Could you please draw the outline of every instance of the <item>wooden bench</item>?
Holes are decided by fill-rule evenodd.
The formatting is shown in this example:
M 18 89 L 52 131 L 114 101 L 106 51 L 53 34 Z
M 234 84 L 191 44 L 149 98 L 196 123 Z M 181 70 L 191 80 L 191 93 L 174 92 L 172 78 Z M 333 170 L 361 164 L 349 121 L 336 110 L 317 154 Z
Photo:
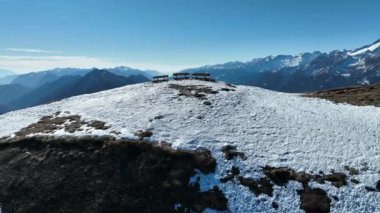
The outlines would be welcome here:
M 209 73 L 192 73 L 193 78 L 197 80 L 202 80 L 209 81 L 211 80 L 210 75 Z
M 153 77 L 153 81 L 151 82 L 156 83 L 167 81 L 169 81 L 169 76 L 167 75 L 163 75 L 161 76 L 155 76 Z
M 173 79 L 176 80 L 181 80 L 188 79 L 190 78 L 190 74 L 188 73 L 174 73 L 173 75 Z

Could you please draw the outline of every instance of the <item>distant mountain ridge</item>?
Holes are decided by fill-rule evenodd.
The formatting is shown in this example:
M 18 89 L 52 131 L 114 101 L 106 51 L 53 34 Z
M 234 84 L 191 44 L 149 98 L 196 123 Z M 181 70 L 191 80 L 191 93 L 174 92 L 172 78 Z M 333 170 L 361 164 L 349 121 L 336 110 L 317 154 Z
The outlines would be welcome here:
M 132 75 L 127 77 L 116 75 L 106 70 L 95 69 L 83 76 L 73 75 L 75 76 L 65 75 L 51 82 L 46 83 L 36 88 L 32 89 L 16 84 L 2 86 L 8 88 L 16 88 L 13 91 L 19 92 L 16 98 L 9 99 L 1 98 L 1 86 L 0 87 L 0 105 L 4 106 L 5 109 L 12 110 L 16 110 L 39 105 L 78 95 L 92 93 L 115 88 L 127 85 L 146 82 L 151 80 L 142 75 Z M 22 90 L 18 88 L 24 88 L 26 92 L 19 94 Z
M 373 43 L 351 51 L 344 50 L 327 53 L 315 52 L 296 55 L 283 55 L 260 58 L 247 62 L 231 62 L 223 64 L 211 65 L 184 70 L 181 72 L 208 72 L 217 80 L 225 81 L 230 83 L 262 87 L 268 89 L 286 92 L 305 92 L 323 90 L 333 88 L 380 82 L 380 40 Z
M 4 105 L 3 106 L 10 102 L 11 102 L 24 95 L 31 91 L 31 89 L 18 84 L 10 84 L 8 85 L 0 85 L 0 105 Z
M 58 68 L 50 70 L 38 72 L 33 72 L 19 75 L 10 83 L 23 85 L 23 86 L 31 88 L 36 88 L 45 84 L 56 80 L 63 76 L 83 76 L 97 68 L 88 69 L 68 68 Z M 150 78 L 155 75 L 160 74 L 156 71 L 148 70 L 145 71 L 137 69 L 127 67 L 123 66 L 119 66 L 121 67 L 107 68 L 106 70 L 114 74 L 121 76 L 128 77 L 134 75 L 142 75 L 148 78 Z M 1 83 L 1 78 L 0 81 Z
M 7 76 L 15 75 L 17 74 L 11 71 L 5 70 L 0 70 L 0 78 L 6 77 Z

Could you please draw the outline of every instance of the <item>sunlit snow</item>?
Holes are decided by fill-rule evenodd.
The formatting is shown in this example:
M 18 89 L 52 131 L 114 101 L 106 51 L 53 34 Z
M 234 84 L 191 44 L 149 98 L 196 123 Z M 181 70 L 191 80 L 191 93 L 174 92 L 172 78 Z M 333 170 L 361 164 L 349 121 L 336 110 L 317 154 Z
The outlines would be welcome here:
M 222 184 L 216 180 L 224 176 L 233 165 L 240 166 L 242 175 L 249 177 L 261 176 L 260 167 L 267 165 L 278 167 L 282 166 L 314 174 L 320 171 L 328 173 L 332 170 L 343 172 L 345 165 L 359 169 L 361 173 L 354 177 L 362 183 L 355 185 L 349 182 L 347 186 L 337 189 L 328 184 L 321 186 L 328 194 L 339 197 L 339 202 L 332 201 L 332 212 L 380 212 L 380 193 L 369 193 L 363 188 L 368 185 L 373 186 L 380 177 L 380 108 L 369 106 L 361 107 L 344 104 L 335 104 L 329 101 L 302 97 L 297 94 L 289 94 L 270 91 L 254 87 L 239 86 L 233 91 L 221 91 L 222 88 L 229 88 L 226 84 L 190 80 L 184 81 L 155 84 L 149 83 L 134 85 L 102 92 L 70 98 L 59 102 L 0 115 L 0 137 L 9 135 L 28 125 L 37 121 L 44 115 L 50 115 L 58 111 L 81 115 L 83 119 L 103 121 L 112 126 L 109 130 L 90 131 L 91 134 L 111 134 L 115 131 L 122 133 L 116 137 L 134 137 L 134 133 L 139 130 L 149 130 L 153 132 L 152 141 L 165 141 L 180 149 L 195 149 L 201 146 L 209 149 L 217 160 L 217 170 L 213 177 L 204 177 L 205 184 L 219 184 L 229 201 L 229 207 L 232 212 L 276 212 L 270 205 L 275 200 L 279 205 L 278 212 L 299 212 L 299 197 L 296 192 L 301 184 L 291 181 L 287 187 L 275 187 L 274 196 L 261 195 L 257 197 L 246 187 L 230 182 Z M 194 97 L 178 96 L 178 92 L 168 87 L 169 83 L 185 85 L 208 85 L 220 93 L 206 95 L 211 106 L 204 105 L 203 101 Z M 234 145 L 247 156 L 247 160 L 236 159 L 231 161 L 225 160 L 220 149 L 225 143 Z M 61 135 L 70 134 L 61 130 L 53 134 Z M 84 133 L 77 132 L 73 135 L 83 135 Z M 163 119 L 153 119 L 161 115 Z

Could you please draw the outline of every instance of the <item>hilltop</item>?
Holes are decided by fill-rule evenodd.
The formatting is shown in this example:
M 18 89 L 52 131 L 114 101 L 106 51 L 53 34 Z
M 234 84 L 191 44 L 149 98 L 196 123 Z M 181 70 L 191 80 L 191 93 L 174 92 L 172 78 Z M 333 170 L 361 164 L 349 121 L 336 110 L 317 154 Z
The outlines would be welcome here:
M 104 186 L 107 190 L 97 198 L 89 196 L 85 190 L 81 191 L 87 202 L 96 203 L 89 207 L 77 205 L 80 200 L 69 193 L 70 202 L 60 203 L 58 207 L 89 212 L 112 206 L 111 210 L 120 211 L 123 206 L 127 209 L 134 204 L 121 202 L 118 196 L 128 196 L 131 191 L 116 191 L 106 187 L 116 187 L 113 181 L 136 180 L 152 172 L 160 175 L 159 182 L 139 183 L 140 201 L 146 204 L 146 210 L 157 211 L 164 209 L 172 211 L 188 209 L 198 212 L 210 212 L 214 209 L 235 212 L 373 212 L 379 211 L 380 194 L 379 131 L 378 124 L 380 109 L 372 106 L 354 106 L 346 104 L 336 104 L 326 100 L 306 97 L 296 94 L 286 94 L 248 86 L 235 86 L 221 82 L 187 81 L 171 81 L 157 84 L 147 83 L 132 85 L 92 94 L 77 96 L 49 104 L 8 113 L 0 116 L 0 145 L 5 165 L 9 175 L 27 175 L 26 179 L 15 181 L 10 189 L 6 180 L 0 188 L 0 202 L 7 208 L 11 200 L 20 212 L 42 208 L 42 201 L 22 197 L 22 202 L 10 192 L 21 193 L 27 189 L 33 191 L 35 185 L 41 185 L 38 178 L 28 180 L 27 174 L 37 168 L 33 174 L 53 174 L 49 176 L 41 176 L 46 181 L 55 180 L 53 186 L 60 188 L 65 181 L 73 187 L 84 185 L 91 191 L 99 193 L 94 178 L 98 178 L 100 186 Z M 84 184 L 80 170 L 74 170 L 77 175 L 69 176 L 70 169 L 59 172 L 51 171 L 51 167 L 78 168 L 75 159 L 80 159 L 83 164 L 79 168 L 91 171 L 91 182 Z M 136 170 L 123 170 L 117 156 L 137 156 L 131 168 L 140 168 Z M 140 145 L 129 147 L 124 143 L 149 144 L 159 148 L 150 148 L 143 145 L 147 158 L 138 155 L 135 149 Z M 195 193 L 190 201 L 180 196 L 170 197 L 170 193 L 181 194 L 183 190 Z M 160 190 L 167 185 L 167 194 L 161 196 L 143 187 L 155 187 Z M 153 206 L 158 204 L 149 201 L 162 199 L 162 205 L 155 210 Z M 96 159 L 102 167 L 95 169 L 90 159 Z M 114 176 L 110 173 L 101 174 L 103 170 L 109 172 L 106 167 L 116 171 Z M 48 188 L 42 188 L 42 195 L 48 197 Z M 57 191 L 54 196 L 58 199 L 65 196 Z M 52 203 L 45 203 L 46 208 L 54 209 Z M 28 163 L 30 158 L 37 159 L 36 163 Z M 19 172 L 17 165 L 26 168 Z M 53 179 L 63 175 L 63 180 Z M 182 165 L 190 165 L 181 171 Z M 111 176 L 115 178 L 106 184 Z M 70 192 L 68 187 L 62 193 Z M 179 164 L 172 165 L 173 159 Z M 117 197 L 112 201 L 108 196 Z M 18 159 L 13 162 L 11 157 Z

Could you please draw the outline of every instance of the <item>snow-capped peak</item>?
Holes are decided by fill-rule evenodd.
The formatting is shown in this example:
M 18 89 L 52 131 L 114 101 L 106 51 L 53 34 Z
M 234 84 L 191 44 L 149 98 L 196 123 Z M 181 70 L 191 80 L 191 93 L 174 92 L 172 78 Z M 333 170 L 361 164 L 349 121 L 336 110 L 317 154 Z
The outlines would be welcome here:
M 380 48 L 380 40 L 377 41 L 370 45 L 366 46 L 363 47 L 349 53 L 348 54 L 348 55 L 353 56 L 359 55 L 365 53 L 369 51 L 371 52 L 377 49 L 378 48 Z

